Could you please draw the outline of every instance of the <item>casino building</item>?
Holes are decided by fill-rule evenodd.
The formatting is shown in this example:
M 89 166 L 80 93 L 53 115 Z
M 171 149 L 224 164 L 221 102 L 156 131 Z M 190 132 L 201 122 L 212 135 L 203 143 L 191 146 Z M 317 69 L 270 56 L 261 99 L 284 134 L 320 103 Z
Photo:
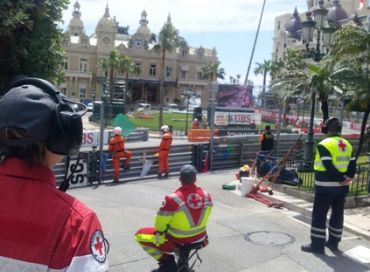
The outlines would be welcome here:
M 110 13 L 108 5 L 102 12 L 102 16 L 98 21 L 94 32 L 91 36 L 85 33 L 80 4 L 76 1 L 68 27 L 64 34 L 63 46 L 65 51 L 64 67 L 65 71 L 64 81 L 59 87 L 67 96 L 77 99 L 84 99 L 88 98 L 100 100 L 103 90 L 103 84 L 105 80 L 105 73 L 99 64 L 101 60 L 108 57 L 111 51 L 115 50 L 122 56 L 130 57 L 140 69 L 139 73 L 129 75 L 127 90 L 128 103 L 147 102 L 155 105 L 159 103 L 159 89 L 160 63 L 161 55 L 152 49 L 154 44 L 150 43 L 152 34 L 149 28 L 148 13 L 144 10 L 141 15 L 136 33 L 130 34 L 127 27 L 122 27 Z M 205 64 L 218 62 L 216 48 L 190 47 L 179 48 L 171 53 L 166 52 L 164 83 L 164 104 L 170 104 L 179 99 L 183 99 L 183 93 L 190 92 L 201 99 L 201 106 L 207 106 L 209 96 L 208 91 L 209 81 L 202 78 L 201 69 Z M 124 90 L 124 75 L 116 71 L 114 76 L 115 84 L 115 98 L 121 98 Z M 171 16 L 166 19 L 171 21 Z

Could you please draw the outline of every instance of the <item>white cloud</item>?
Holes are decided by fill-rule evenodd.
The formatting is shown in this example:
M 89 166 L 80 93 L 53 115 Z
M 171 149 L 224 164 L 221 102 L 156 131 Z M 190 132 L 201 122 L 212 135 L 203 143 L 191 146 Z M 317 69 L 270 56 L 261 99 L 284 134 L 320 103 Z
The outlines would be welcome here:
M 139 25 L 140 15 L 144 8 L 148 14 L 149 26 L 152 32 L 158 32 L 170 13 L 174 24 L 180 31 L 193 32 L 217 32 L 226 31 L 230 32 L 247 31 L 255 31 L 257 26 L 262 6 L 262 0 L 157 0 L 137 0 L 133 1 L 113 0 L 109 0 L 110 15 L 115 17 L 121 26 L 130 25 L 130 33 L 134 32 Z M 305 0 L 266 0 L 265 12 L 262 23 L 261 30 L 272 30 L 274 26 L 274 19 L 276 15 L 293 12 L 296 5 L 299 11 L 303 11 L 307 9 Z M 104 13 L 107 2 L 107 0 L 78 0 L 81 6 L 82 18 L 87 34 L 92 34 L 99 19 Z M 69 7 L 64 13 L 63 19 L 65 29 L 72 17 L 74 0 L 71 0 Z

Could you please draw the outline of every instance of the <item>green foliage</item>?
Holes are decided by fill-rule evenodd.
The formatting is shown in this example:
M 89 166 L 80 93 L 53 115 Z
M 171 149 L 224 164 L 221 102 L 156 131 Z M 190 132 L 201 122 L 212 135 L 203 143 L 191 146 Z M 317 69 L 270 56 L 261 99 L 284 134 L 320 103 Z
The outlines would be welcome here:
M 212 82 L 216 80 L 218 79 L 216 78 L 224 79 L 225 75 L 225 71 L 224 68 L 219 68 L 219 66 L 220 62 L 217 62 L 213 63 L 209 63 L 201 67 L 201 72 L 202 76 L 204 79 L 208 79 Z
M 173 101 L 174 103 L 180 105 L 181 103 L 181 99 L 177 97 L 175 97 Z
M 0 93 L 8 85 L 10 80 L 16 75 L 23 74 L 30 76 L 39 77 L 49 80 L 56 83 L 62 80 L 63 72 L 62 66 L 64 55 L 61 44 L 62 38 L 62 31 L 57 28 L 57 23 L 62 20 L 62 10 L 67 8 L 68 0 L 26 0 L 22 1 L 6 0 L 1 0 L 0 10 Z

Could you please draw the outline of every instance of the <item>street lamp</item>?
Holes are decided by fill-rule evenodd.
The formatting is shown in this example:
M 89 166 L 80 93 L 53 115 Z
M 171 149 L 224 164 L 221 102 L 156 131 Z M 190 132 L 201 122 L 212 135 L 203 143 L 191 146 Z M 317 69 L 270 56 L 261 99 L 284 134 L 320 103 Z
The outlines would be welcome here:
M 186 98 L 186 116 L 185 131 L 185 135 L 187 135 L 188 127 L 188 119 L 189 103 L 190 97 L 194 96 L 195 94 L 195 92 L 190 88 L 188 88 L 182 91 L 182 96 Z
M 324 6 L 324 1 L 320 0 L 319 3 L 319 7 L 311 12 L 306 12 L 306 21 L 302 22 L 302 40 L 306 45 L 306 49 L 309 57 L 313 57 L 312 58 L 315 62 L 319 62 L 322 58 L 322 54 L 320 50 L 320 41 L 321 31 L 325 32 L 325 43 L 329 40 L 330 42 L 330 36 L 328 39 L 329 32 L 324 28 L 326 23 L 326 16 L 328 11 Z M 311 100 L 310 119 L 308 132 L 306 144 L 306 159 L 308 164 L 312 165 L 313 159 L 314 149 L 314 134 L 313 129 L 315 108 L 316 92 L 317 91 L 313 90 L 311 96 Z M 317 33 L 316 46 L 314 50 L 309 48 L 309 42 L 313 40 L 313 36 L 316 29 Z M 314 17 L 312 19 L 312 12 Z

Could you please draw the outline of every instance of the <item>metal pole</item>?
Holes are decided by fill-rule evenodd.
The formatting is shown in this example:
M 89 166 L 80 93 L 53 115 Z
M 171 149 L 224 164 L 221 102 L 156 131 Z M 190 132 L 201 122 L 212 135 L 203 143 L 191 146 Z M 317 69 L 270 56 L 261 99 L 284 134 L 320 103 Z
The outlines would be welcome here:
M 247 85 L 249 74 L 251 66 L 251 65 L 253 58 L 256 45 L 256 44 L 258 37 L 261 23 L 264 11 L 266 0 L 264 0 L 260 16 L 259 21 L 258 27 L 257 30 L 254 42 L 250 59 L 247 71 L 244 85 Z
M 210 129 L 210 134 L 209 153 L 209 166 L 210 172 L 213 172 L 213 162 L 214 154 L 213 156 L 214 144 L 214 110 L 215 112 L 214 106 L 215 108 L 214 101 L 214 97 L 216 93 L 218 88 L 217 81 L 215 82 L 211 82 L 211 93 L 210 91 L 211 97 L 211 104 Z
M 100 115 L 100 127 L 99 146 L 100 157 L 99 166 L 99 183 L 103 182 L 102 181 L 103 173 L 103 149 L 104 135 L 105 119 L 105 115 L 104 113 L 105 109 L 104 105 L 105 103 L 105 99 L 103 95 L 101 100 Z
M 104 139 L 104 135 L 105 121 L 106 123 L 105 116 L 105 97 L 107 85 L 107 74 L 106 72 L 105 78 L 105 82 L 103 83 L 103 87 L 101 99 L 100 114 L 100 126 L 99 145 L 99 153 L 100 157 L 99 164 L 99 183 L 103 182 L 102 181 L 103 173 L 103 151 Z
M 187 105 L 186 118 L 185 131 L 185 135 L 188 135 L 188 116 L 189 102 L 189 94 L 187 94 Z
M 310 120 L 307 138 L 306 145 L 306 158 L 307 164 L 311 165 L 313 161 L 313 157 L 314 151 L 313 152 L 314 142 L 314 134 L 313 129 L 314 119 L 315 105 L 316 93 L 317 92 L 313 91 L 311 97 L 311 103 Z

